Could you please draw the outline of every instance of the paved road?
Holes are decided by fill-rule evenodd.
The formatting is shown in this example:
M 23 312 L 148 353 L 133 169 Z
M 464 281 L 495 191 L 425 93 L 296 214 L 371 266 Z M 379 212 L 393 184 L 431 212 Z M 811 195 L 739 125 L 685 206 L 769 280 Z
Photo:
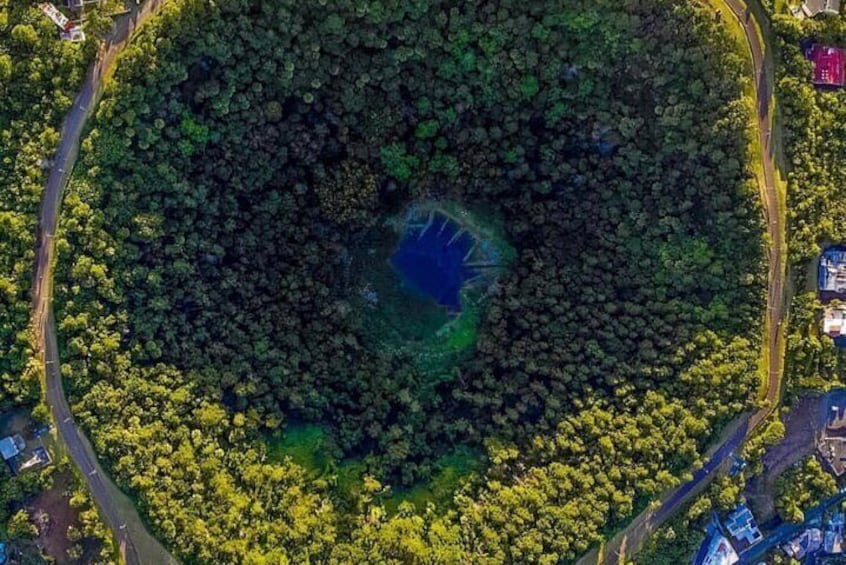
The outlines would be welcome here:
M 147 0 L 140 6 L 133 6 L 131 11 L 118 19 L 114 29 L 101 49 L 63 125 L 60 141 L 43 195 L 37 238 L 37 249 L 33 295 L 33 318 L 37 345 L 45 364 L 46 400 L 51 410 L 59 438 L 63 443 L 69 456 L 83 476 L 107 526 L 111 529 L 119 545 L 123 561 L 129 565 L 164 565 L 176 562 L 159 543 L 148 533 L 133 506 L 127 502 L 124 496 L 102 471 L 88 442 L 74 421 L 62 386 L 55 322 L 52 309 L 52 268 L 55 256 L 54 235 L 56 231 L 62 195 L 77 157 L 83 126 L 100 99 L 103 78 L 111 71 L 119 53 L 128 43 L 135 31 L 165 4 L 167 0 Z
M 837 507 L 846 497 L 846 493 L 841 492 L 824 500 L 815 507 L 804 512 L 805 520 L 800 524 L 784 523 L 780 525 L 765 538 L 740 555 L 739 565 L 754 565 L 761 562 L 765 555 L 780 545 L 796 537 L 805 529 L 811 527 L 821 528 L 823 515 L 827 509 Z
M 617 565 L 623 556 L 633 555 L 639 550 L 647 536 L 678 510 L 688 500 L 707 486 L 726 457 L 769 416 L 778 404 L 783 366 L 781 325 L 784 317 L 785 239 L 784 220 L 780 213 L 778 188 L 776 181 L 775 150 L 773 146 L 770 107 L 770 99 L 772 92 L 772 53 L 763 49 L 756 24 L 760 24 L 764 30 L 768 30 L 767 21 L 757 21 L 749 11 L 745 0 L 721 0 L 731 13 L 721 16 L 738 18 L 743 28 L 749 46 L 756 88 L 757 126 L 760 141 L 764 177 L 761 193 L 770 244 L 768 251 L 767 335 L 769 353 L 766 404 L 749 418 L 741 417 L 732 424 L 729 435 L 708 455 L 709 459 L 703 468 L 695 473 L 692 480 L 660 497 L 661 505 L 657 510 L 647 509 L 639 515 L 623 530 L 606 543 L 603 556 L 595 548 L 579 560 L 577 565 L 592 565 L 598 563 Z

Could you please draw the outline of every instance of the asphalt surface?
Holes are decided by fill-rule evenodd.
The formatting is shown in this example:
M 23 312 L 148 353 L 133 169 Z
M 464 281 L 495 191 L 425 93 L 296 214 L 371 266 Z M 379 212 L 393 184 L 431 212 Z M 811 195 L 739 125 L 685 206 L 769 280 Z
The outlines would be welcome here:
M 102 90 L 103 79 L 113 67 L 119 53 L 129 42 L 135 31 L 165 4 L 167 0 L 147 0 L 140 6 L 133 6 L 131 11 L 117 20 L 114 29 L 103 45 L 63 125 L 60 141 L 43 195 L 37 237 L 37 250 L 33 292 L 33 317 L 37 345 L 45 363 L 46 401 L 51 410 L 58 436 L 69 456 L 85 479 L 92 497 L 99 509 L 102 517 L 118 542 L 122 559 L 127 565 L 164 565 L 175 560 L 146 531 L 134 507 L 117 500 L 122 495 L 101 469 L 89 443 L 75 423 L 62 386 L 55 321 L 52 309 L 52 268 L 55 256 L 54 239 L 63 192 L 77 158 L 81 136 L 86 121 L 99 101 Z M 142 543 L 137 543 L 140 536 L 146 536 Z
M 739 565 L 754 565 L 760 563 L 766 554 L 780 545 L 798 536 L 804 529 L 812 527 L 822 528 L 822 518 L 827 509 L 837 507 L 846 497 L 846 493 L 841 492 L 824 500 L 816 506 L 804 512 L 805 520 L 800 524 L 783 523 L 770 533 L 767 537 L 748 549 L 740 555 Z
M 725 460 L 770 414 L 778 404 L 783 366 L 781 326 L 785 307 L 784 293 L 785 259 L 784 225 L 780 213 L 778 188 L 776 182 L 775 152 L 772 142 L 770 103 L 773 77 L 767 73 L 767 56 L 758 33 L 756 22 L 766 30 L 768 22 L 756 20 L 744 0 L 722 0 L 732 14 L 722 14 L 721 18 L 736 17 L 743 28 L 750 51 L 756 90 L 757 122 L 761 150 L 764 179 L 761 195 L 770 243 L 768 250 L 767 335 L 769 353 L 768 362 L 768 382 L 766 400 L 763 407 L 749 417 L 743 416 L 731 423 L 731 434 L 713 449 L 705 466 L 694 474 L 692 480 L 660 497 L 661 504 L 657 510 L 647 509 L 633 519 L 631 523 L 606 543 L 603 555 L 595 548 L 578 560 L 578 565 L 616 565 L 626 556 L 634 555 L 640 548 L 648 535 L 673 514 L 694 495 L 702 491 L 716 475 L 715 471 Z

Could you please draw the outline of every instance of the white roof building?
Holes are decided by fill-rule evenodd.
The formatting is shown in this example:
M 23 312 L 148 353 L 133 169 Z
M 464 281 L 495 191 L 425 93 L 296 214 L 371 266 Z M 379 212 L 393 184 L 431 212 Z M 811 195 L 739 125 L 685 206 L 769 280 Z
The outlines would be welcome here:
M 811 18 L 820 14 L 827 15 L 835 15 L 839 14 L 840 8 L 840 0 L 805 0 L 801 7 L 801 11 L 804 16 Z
M 830 337 L 837 338 L 846 335 L 846 309 L 842 308 L 826 308 L 823 321 L 823 332 Z

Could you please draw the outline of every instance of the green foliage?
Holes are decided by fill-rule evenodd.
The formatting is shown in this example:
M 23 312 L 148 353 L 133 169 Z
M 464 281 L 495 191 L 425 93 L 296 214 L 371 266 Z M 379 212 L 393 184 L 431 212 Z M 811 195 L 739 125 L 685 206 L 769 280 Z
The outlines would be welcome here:
M 439 121 L 436 119 L 431 119 L 420 122 L 417 126 L 415 134 L 418 139 L 431 139 L 437 135 L 440 127 Z
M 459 449 L 455 453 L 442 456 L 434 462 L 430 478 L 425 482 L 409 488 L 395 490 L 384 502 L 385 507 L 389 514 L 396 514 L 403 503 L 410 503 L 418 511 L 423 512 L 430 503 L 440 510 L 451 507 L 453 503 L 453 498 L 460 485 L 468 480 L 468 475 L 480 469 L 482 460 L 478 454 L 466 449 Z
M 837 493 L 837 485 L 831 474 L 826 471 L 815 457 L 812 456 L 790 468 L 777 479 L 775 496 L 776 500 L 776 508 L 783 519 L 793 522 L 802 522 L 804 518 L 803 511 L 815 506 L 823 499 Z
M 641 551 L 637 555 L 635 563 L 646 565 L 677 565 L 690 562 L 705 538 L 704 529 L 693 525 L 683 518 L 679 517 L 672 520 L 669 525 L 663 527 L 651 534 Z M 708 500 L 706 497 L 700 500 Z
M 846 20 L 841 17 L 799 20 L 785 13 L 772 16 L 772 25 L 776 41 L 776 51 L 782 57 L 777 66 L 777 91 L 781 123 L 784 129 L 784 151 L 789 171 L 787 175 L 787 204 L 790 258 L 794 264 L 794 287 L 799 289 L 791 304 L 785 368 L 788 386 L 825 389 L 846 383 L 846 352 L 835 347 L 832 341 L 821 333 L 822 306 L 810 290 L 812 283 L 803 274 L 825 246 L 846 242 L 846 228 L 842 219 L 846 210 L 846 199 L 842 187 L 846 181 L 846 160 L 839 148 L 844 142 L 842 123 L 846 116 L 846 91 L 815 88 L 811 83 L 812 65 L 804 56 L 801 44 L 805 39 L 842 47 L 846 36 Z
M 525 98 L 529 99 L 535 96 L 538 92 L 540 88 L 540 84 L 536 76 L 528 75 L 521 80 L 520 85 L 520 89 L 521 95 Z
M 380 153 L 382 164 L 388 175 L 402 181 L 408 181 L 419 164 L 419 158 L 407 154 L 406 149 L 401 143 L 394 143 L 380 148 Z
M 38 532 L 34 525 L 31 522 L 29 514 L 24 508 L 14 513 L 7 523 L 6 530 L 11 539 L 24 538 L 32 538 L 37 536 Z
M 363 8 L 340 2 L 287 3 L 179 0 L 134 41 L 100 107 L 65 200 L 56 297 L 65 378 L 76 413 L 120 485 L 131 491 L 160 536 L 187 562 L 463 563 L 555 563 L 576 558 L 631 515 L 637 504 L 678 483 L 717 426 L 752 405 L 763 307 L 762 225 L 754 182 L 745 164 L 747 110 L 740 102 L 739 61 L 709 13 L 671 0 L 636 3 L 601 2 L 461 4 L 431 1 L 383 3 Z M 364 315 L 357 269 L 387 270 L 384 220 L 423 198 L 487 210 L 500 221 L 511 269 L 488 291 L 486 308 L 465 311 L 443 335 L 418 330 L 445 326 L 446 312 L 421 309 L 411 298 L 379 327 Z M 484 453 L 476 472 L 463 473 L 469 462 L 444 460 L 459 444 Z M 612 156 L 599 153 L 594 131 L 622 141 Z M 262 440 L 284 422 L 306 422 L 289 428 L 268 448 Z M 403 493 L 414 502 L 386 511 L 388 492 Z M 419 358 L 428 336 L 445 355 Z M 371 339 L 387 326 L 404 340 Z M 691 89 L 691 79 L 709 76 L 708 90 Z
M 326 470 L 330 460 L 327 453 L 328 447 L 326 443 L 326 433 L 320 426 L 299 424 L 287 427 L 283 435 L 277 432 L 281 438 L 272 440 L 269 445 L 269 455 L 271 460 L 282 461 L 288 456 L 295 463 L 314 476 L 318 476 Z
M 16 403 L 33 403 L 38 397 L 38 374 L 32 356 L 32 338 L 29 327 L 32 274 L 34 261 L 37 214 L 42 188 L 46 179 L 46 166 L 58 140 L 57 130 L 80 83 L 91 54 L 88 48 L 59 41 L 56 29 L 33 4 L 15 2 L 12 6 L 0 8 L 0 102 L 0 229 L 0 352 L 0 407 L 10 401 Z

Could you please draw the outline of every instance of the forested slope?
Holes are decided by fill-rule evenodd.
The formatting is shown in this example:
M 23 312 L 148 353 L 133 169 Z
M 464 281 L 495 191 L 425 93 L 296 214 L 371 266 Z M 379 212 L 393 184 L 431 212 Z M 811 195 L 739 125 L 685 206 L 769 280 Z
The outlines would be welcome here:
M 454 6 L 438 2 L 207 2 L 180 0 L 127 49 L 87 139 L 64 206 L 56 297 L 64 372 L 79 417 L 121 484 L 132 490 L 159 533 L 182 557 L 203 562 L 556 562 L 575 558 L 641 503 L 676 482 L 718 427 L 750 404 L 755 388 L 763 303 L 762 229 L 756 182 L 745 164 L 747 109 L 740 100 L 740 60 L 711 16 L 680 0 L 567 2 L 565 7 L 505 1 Z M 348 266 L 384 219 L 421 200 L 452 202 L 496 217 L 517 257 L 487 298 L 473 349 L 440 372 L 422 371 L 413 356 L 368 341 Z M 409 485 L 430 478 L 433 461 L 459 445 L 486 452 L 486 466 L 444 507 L 402 507 L 391 517 L 381 508 L 387 485 Z M 367 471 L 351 488 L 338 471 L 316 477 L 291 460 L 269 462 L 263 436 L 304 420 L 329 430 L 328 452 Z

